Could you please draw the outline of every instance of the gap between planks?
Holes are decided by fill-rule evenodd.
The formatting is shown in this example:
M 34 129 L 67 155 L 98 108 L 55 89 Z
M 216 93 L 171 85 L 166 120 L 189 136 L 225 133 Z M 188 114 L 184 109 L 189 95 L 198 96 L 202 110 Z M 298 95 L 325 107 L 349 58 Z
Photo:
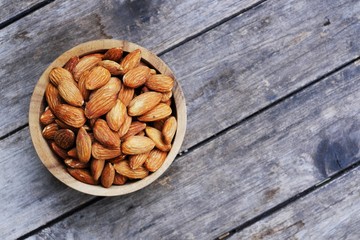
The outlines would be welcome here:
M 237 122 L 206 139 L 196 144 L 184 151 L 179 153 L 174 161 L 176 161 L 179 156 L 184 156 L 221 136 L 234 129 L 241 124 L 248 121 L 264 112 L 297 94 L 312 86 L 324 79 L 336 73 L 360 60 L 360 55 L 358 57 L 341 65 L 333 70 L 319 77 L 313 81 L 289 93 L 281 98 Z M 253 218 L 223 234 L 215 238 L 221 240 L 226 239 L 230 237 L 234 234 L 269 216 L 292 203 L 340 177 L 360 165 L 360 160 L 341 170 L 323 181 L 312 186 L 299 193 L 285 201 L 256 216 Z M 91 200 L 63 214 L 43 225 L 21 236 L 19 239 L 25 239 L 39 232 L 44 229 L 53 225 L 59 222 L 81 210 L 96 203 L 105 198 L 106 197 L 96 197 Z M 15 134 L 18 131 L 27 126 L 26 124 L 19 129 L 13 131 L 11 135 Z

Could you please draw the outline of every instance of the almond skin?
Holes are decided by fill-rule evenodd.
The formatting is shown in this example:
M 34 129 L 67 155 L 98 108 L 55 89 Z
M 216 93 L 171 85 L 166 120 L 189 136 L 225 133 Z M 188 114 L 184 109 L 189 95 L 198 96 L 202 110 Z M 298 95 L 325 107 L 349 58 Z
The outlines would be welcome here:
M 94 179 L 97 181 L 100 177 L 103 171 L 105 164 L 105 160 L 95 159 L 94 158 L 91 162 L 90 169 L 91 169 L 91 173 Z
M 169 118 L 164 118 L 162 119 L 161 119 L 157 121 L 153 122 L 153 127 L 159 130 L 160 131 L 162 131 L 165 121 Z
M 67 168 L 67 170 L 70 174 L 72 176 L 76 179 L 80 181 L 88 184 L 95 185 L 97 184 L 97 181 L 95 181 L 88 170 L 84 169 L 79 169 Z
M 145 162 L 145 166 L 149 171 L 154 172 L 158 170 L 161 167 L 165 160 L 167 156 L 167 152 L 160 151 L 159 149 L 153 149 L 149 154 L 149 155 L 146 161 Z
M 64 160 L 65 165 L 66 165 L 71 168 L 75 168 L 80 169 L 87 168 L 89 164 L 81 162 L 77 160 L 70 158 Z
M 57 131 L 54 136 L 54 140 L 57 145 L 63 149 L 67 149 L 71 148 L 74 145 L 75 141 L 75 136 L 74 132 L 69 129 L 61 129 Z
M 128 106 L 130 102 L 133 98 L 134 94 L 134 89 L 123 85 L 122 86 L 118 96 L 118 99 L 122 101 L 125 106 Z
M 161 150 L 164 151 L 168 151 L 171 149 L 171 145 L 164 142 L 162 138 L 163 137 L 161 132 L 155 128 L 147 126 L 145 130 L 146 135 L 154 142 L 156 147 Z
M 78 131 L 76 129 L 78 128 L 75 128 L 67 124 L 66 124 L 58 119 L 55 119 L 55 123 L 60 127 L 58 128 L 65 129 L 69 129 L 73 131 L 74 132 Z
M 121 138 L 122 140 L 127 138 L 131 136 L 137 135 L 138 133 L 142 131 L 146 128 L 146 124 L 138 121 L 133 121 L 135 122 L 132 122 L 126 134 Z
M 83 109 L 75 107 L 65 104 L 60 104 L 55 107 L 54 114 L 64 123 L 76 128 L 79 128 L 85 124 L 86 120 Z
M 163 93 L 171 91 L 174 85 L 174 80 L 170 77 L 166 75 L 160 74 L 154 74 L 156 75 L 151 75 L 145 84 L 149 89 L 159 92 L 163 92 Z
M 53 84 L 49 83 L 46 88 L 45 93 L 45 97 L 48 104 L 51 110 L 54 111 L 55 107 L 60 104 L 61 104 L 61 98 L 57 89 Z
M 78 64 L 74 67 L 73 72 L 74 77 L 75 81 L 78 81 L 82 73 L 93 68 L 94 67 L 102 60 L 99 56 L 86 56 L 82 58 L 81 58 Z
M 83 97 L 80 91 L 77 86 L 76 86 L 74 81 L 63 81 L 58 84 L 58 90 L 61 97 L 69 104 L 73 106 L 81 107 L 83 105 L 84 101 Z
M 56 123 L 52 123 L 44 127 L 43 131 L 42 129 L 42 134 L 44 138 L 50 140 L 50 139 L 54 139 L 54 137 L 59 128 L 59 127 Z
M 120 146 L 115 148 L 107 148 L 99 143 L 98 142 L 94 142 L 92 145 L 92 156 L 97 159 L 104 159 L 102 160 L 112 159 L 121 155 L 121 151 Z
M 129 165 L 131 169 L 136 169 L 142 166 L 145 162 L 149 155 L 149 152 L 145 153 L 136 155 L 131 155 L 129 158 Z
M 141 94 L 133 99 L 131 101 L 128 107 L 128 112 L 129 116 L 139 116 L 149 111 L 159 104 L 162 98 L 162 94 L 157 92 L 150 91 Z
M 125 119 L 123 124 L 121 126 L 118 132 L 118 136 L 121 138 L 127 133 L 131 125 L 132 121 L 132 117 L 128 116 L 126 112 L 126 114 Z
M 171 115 L 172 111 L 171 107 L 164 103 L 161 103 L 149 111 L 137 118 L 140 121 L 146 122 L 157 121 Z
M 89 74 L 88 75 L 86 80 L 85 81 L 85 85 L 86 89 L 91 90 L 99 89 L 108 83 L 111 77 L 111 75 L 109 71 L 105 68 L 101 66 L 97 66 L 92 69 L 91 69 Z
M 87 89 L 86 88 L 85 84 L 87 79 L 88 79 L 90 72 L 88 69 L 87 71 L 83 72 L 78 81 L 78 88 L 83 98 L 83 99 L 87 101 L 89 99 L 90 91 Z
M 127 179 L 128 178 L 120 174 L 116 173 L 115 174 L 114 180 L 113 184 L 116 185 L 122 185 L 126 183 Z
M 172 95 L 172 91 L 167 92 L 163 93 L 163 95 L 161 101 L 162 102 L 166 102 L 171 99 Z
M 64 68 L 70 72 L 71 73 L 73 73 L 73 71 L 76 65 L 79 63 L 80 59 L 78 56 L 73 56 L 75 57 L 70 58 L 66 64 L 65 63 Z
M 81 127 L 78 132 L 76 139 L 76 150 L 79 161 L 83 162 L 85 163 L 90 161 L 92 149 L 92 143 L 91 138 L 87 132 L 84 127 Z
M 121 155 L 112 159 L 106 160 L 111 163 L 113 163 L 111 164 L 117 163 L 124 160 L 127 156 L 128 155 L 125 155 L 121 154 Z
M 140 167 L 136 169 L 131 169 L 129 165 L 128 161 L 124 161 L 114 164 L 115 171 L 120 174 L 126 177 L 133 179 L 141 179 L 145 178 L 149 174 L 148 170 L 143 167 Z
M 120 65 L 123 71 L 122 70 L 122 74 L 125 74 L 130 70 L 138 66 L 140 62 L 141 58 L 141 50 L 139 49 L 137 49 L 131 52 L 126 56 L 124 58 L 121 62 Z
M 177 122 L 175 117 L 173 116 L 166 120 L 162 129 L 162 133 L 164 140 L 165 143 L 167 144 L 171 144 L 172 141 L 177 129 Z
M 123 50 L 120 48 L 112 48 L 108 50 L 104 55 L 103 59 L 107 60 L 111 60 L 116 62 L 120 61 L 121 58 L 123 54 Z
M 139 66 L 130 70 L 124 75 L 123 80 L 124 85 L 132 88 L 136 88 L 139 87 L 145 83 L 150 76 L 150 68 L 149 68 L 146 66 Z
M 112 75 L 120 75 L 122 73 L 122 69 L 119 63 L 116 62 L 111 60 L 104 60 L 100 62 L 99 61 L 98 65 L 103 67 L 108 70 L 111 74 Z
M 48 106 L 42 114 L 41 113 L 40 119 L 40 123 L 44 125 L 47 125 L 54 122 L 55 118 L 55 115 L 54 115 L 49 107 Z
M 69 158 L 68 157 L 67 152 L 63 149 L 58 146 L 57 146 L 55 142 L 51 142 L 50 144 L 51 148 L 55 154 L 56 154 L 63 159 Z
M 72 74 L 67 70 L 63 68 L 59 67 L 55 67 L 50 71 L 49 76 L 50 82 L 56 86 L 57 86 L 61 83 L 65 81 L 71 82 L 75 82 L 74 81 Z
M 119 130 L 121 126 L 124 122 L 126 117 L 126 112 L 127 110 L 125 105 L 118 99 L 116 102 L 116 103 L 112 109 L 106 114 L 106 120 L 108 124 L 109 127 L 114 131 L 119 131 Z
M 142 136 L 131 136 L 126 139 L 122 145 L 122 152 L 127 155 L 135 155 L 144 153 L 148 152 L 154 148 L 155 146 L 155 144 L 150 138 Z
M 76 147 L 75 147 L 71 149 L 67 152 L 67 154 L 70 158 L 74 158 L 77 159 L 78 157 Z
M 110 129 L 106 121 L 102 119 L 98 119 L 95 123 L 93 130 L 94 135 L 95 139 L 99 141 L 101 144 L 107 147 L 116 147 L 120 146 L 120 140 L 117 134 Z
M 115 175 L 115 171 L 114 167 L 111 163 L 107 162 L 105 166 L 102 173 L 101 178 L 101 184 L 106 188 L 108 188 L 113 184 Z

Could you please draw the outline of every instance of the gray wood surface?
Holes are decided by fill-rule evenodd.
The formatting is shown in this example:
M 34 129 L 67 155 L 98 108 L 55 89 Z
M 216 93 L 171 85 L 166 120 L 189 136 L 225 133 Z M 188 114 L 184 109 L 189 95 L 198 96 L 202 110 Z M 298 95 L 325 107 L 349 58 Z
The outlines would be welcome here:
M 1 0 L 0 3 L 0 23 L 2 23 L 30 8 L 37 4 L 38 3 L 43 2 L 40 0 Z
M 230 239 L 308 239 L 326 239 L 333 240 L 341 239 L 356 240 L 360 238 L 359 226 L 360 222 L 359 194 L 360 192 L 360 169 L 358 168 L 339 178 L 334 182 L 328 184 L 312 194 L 300 199 L 292 204 L 267 218 L 264 219 L 238 233 L 234 234 Z
M 296 95 L 198 148 L 177 159 L 163 178 L 142 191 L 123 197 L 106 198 L 41 231 L 37 236 L 41 239 L 82 238 L 100 238 L 106 233 L 106 238 L 135 239 L 206 239 L 214 238 L 325 179 L 333 173 L 359 159 L 360 125 L 360 67 L 358 62 Z
M 0 31 L 0 86 L 0 137 L 27 123 L 28 108 L 31 94 L 36 83 L 41 74 L 52 61 L 63 52 L 82 42 L 97 39 L 110 38 L 123 39 L 137 43 L 157 53 L 166 50 L 226 18 L 257 2 L 256 0 L 225 0 L 220 2 L 215 0 L 187 1 L 163 0 L 146 1 L 112 0 L 102 2 L 81 0 L 79 1 L 55 1 L 26 17 L 7 27 L 5 31 Z

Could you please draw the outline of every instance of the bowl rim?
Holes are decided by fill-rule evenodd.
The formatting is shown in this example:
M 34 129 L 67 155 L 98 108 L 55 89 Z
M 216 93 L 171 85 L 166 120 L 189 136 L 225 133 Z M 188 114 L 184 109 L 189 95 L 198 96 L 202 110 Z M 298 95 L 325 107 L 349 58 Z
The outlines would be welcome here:
M 131 42 L 123 40 L 109 39 L 101 39 L 82 43 L 70 49 L 63 53 L 54 60 L 41 75 L 35 87 L 31 98 L 29 112 L 29 126 L 31 138 L 35 149 L 40 160 L 51 173 L 59 180 L 68 186 L 78 191 L 95 196 L 115 196 L 128 194 L 139 190 L 147 186 L 152 183 L 157 179 L 167 170 L 174 160 L 179 151 L 185 136 L 187 121 L 186 101 L 182 89 L 170 68 L 166 64 L 163 60 L 149 50 L 141 46 Z M 170 76 L 174 79 L 173 97 L 174 101 L 178 125 L 171 149 L 163 165 L 155 172 L 143 179 L 123 185 L 114 185 L 109 188 L 105 188 L 100 185 L 90 185 L 79 181 L 75 179 L 67 172 L 64 164 L 59 161 L 57 156 L 53 153 L 48 144 L 42 135 L 42 129 L 39 118 L 44 108 L 44 99 L 45 89 L 48 82 L 48 75 L 52 68 L 57 67 L 62 67 L 72 56 L 80 56 L 109 49 L 116 47 L 121 47 L 124 52 L 129 52 L 139 48 L 142 53 L 142 60 L 148 63 L 161 73 Z

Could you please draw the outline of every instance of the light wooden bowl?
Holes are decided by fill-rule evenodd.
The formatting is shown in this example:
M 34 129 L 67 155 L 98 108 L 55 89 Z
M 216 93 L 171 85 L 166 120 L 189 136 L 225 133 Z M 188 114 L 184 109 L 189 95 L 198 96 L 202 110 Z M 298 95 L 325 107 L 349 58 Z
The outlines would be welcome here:
M 170 68 L 158 57 L 153 53 L 146 49 L 133 43 L 121 40 L 112 40 L 97 40 L 84 43 L 77 46 L 69 50 L 62 54 L 54 61 L 50 65 L 43 73 L 35 87 L 31 100 L 29 115 L 29 124 L 32 141 L 38 155 L 41 161 L 46 167 L 55 177 L 68 186 L 81 192 L 93 195 L 102 196 L 112 196 L 128 194 L 143 188 L 150 184 L 160 177 L 169 167 L 175 158 L 180 149 L 185 134 L 187 117 L 186 112 L 186 105 L 184 95 Z M 173 96 L 175 103 L 175 111 L 178 124 L 178 128 L 173 143 L 172 148 L 167 157 L 163 165 L 156 172 L 141 180 L 123 185 L 117 186 L 114 185 L 109 188 L 105 188 L 99 185 L 95 186 L 83 183 L 73 178 L 66 170 L 65 166 L 51 150 L 47 142 L 42 135 L 42 128 L 39 121 L 40 114 L 44 111 L 45 104 L 45 100 L 44 96 L 46 87 L 49 81 L 48 78 L 49 72 L 55 67 L 61 67 L 73 56 L 80 56 L 109 49 L 115 47 L 121 47 L 124 52 L 130 52 L 136 49 L 141 49 L 142 53 L 142 61 L 150 65 L 159 72 L 170 76 L 175 79 L 175 85 L 173 91 Z

